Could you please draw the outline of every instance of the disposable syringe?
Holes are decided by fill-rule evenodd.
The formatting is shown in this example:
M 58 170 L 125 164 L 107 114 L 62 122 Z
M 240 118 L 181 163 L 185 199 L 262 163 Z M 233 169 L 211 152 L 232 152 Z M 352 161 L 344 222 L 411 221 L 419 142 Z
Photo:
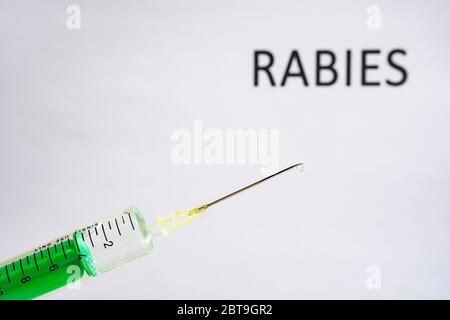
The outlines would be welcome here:
M 74 272 L 80 278 L 86 274 L 90 276 L 96 276 L 149 253 L 153 248 L 153 238 L 161 233 L 167 236 L 174 230 L 191 222 L 193 218 L 202 213 L 212 206 L 239 193 L 273 177 L 294 168 L 303 168 L 303 164 L 299 163 L 291 166 L 242 188 L 216 200 L 191 209 L 176 211 L 166 216 L 158 216 L 155 225 L 149 226 L 138 209 L 131 207 L 117 216 L 98 222 L 65 235 L 35 248 L 25 253 L 10 259 L 0 264 L 0 300 L 21 299 L 32 299 L 72 283 Z

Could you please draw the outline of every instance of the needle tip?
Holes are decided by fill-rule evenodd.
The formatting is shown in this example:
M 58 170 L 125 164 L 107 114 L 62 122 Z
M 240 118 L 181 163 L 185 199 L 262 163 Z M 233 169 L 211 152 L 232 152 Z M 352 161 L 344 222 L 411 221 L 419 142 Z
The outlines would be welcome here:
M 304 165 L 303 163 L 299 163 L 294 166 L 301 172 L 304 171 Z

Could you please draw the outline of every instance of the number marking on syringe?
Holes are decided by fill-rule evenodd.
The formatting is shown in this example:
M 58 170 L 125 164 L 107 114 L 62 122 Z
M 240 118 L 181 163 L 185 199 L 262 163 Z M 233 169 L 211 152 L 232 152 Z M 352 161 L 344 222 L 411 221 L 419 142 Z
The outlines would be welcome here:
M 78 259 L 81 260 L 84 256 L 85 258 L 85 254 L 81 254 L 81 252 L 78 242 L 78 237 L 75 236 L 74 239 L 75 239 L 75 243 L 78 254 Z

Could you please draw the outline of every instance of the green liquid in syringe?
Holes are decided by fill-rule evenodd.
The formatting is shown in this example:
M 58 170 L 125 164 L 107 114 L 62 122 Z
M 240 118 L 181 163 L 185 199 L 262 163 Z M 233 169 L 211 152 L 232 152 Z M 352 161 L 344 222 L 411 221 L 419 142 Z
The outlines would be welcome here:
M 58 242 L 35 250 L 7 264 L 0 267 L 0 300 L 25 299 L 32 299 L 59 288 L 67 285 L 75 275 L 81 277 L 84 273 L 84 269 L 81 263 L 78 246 L 73 239 L 66 238 Z

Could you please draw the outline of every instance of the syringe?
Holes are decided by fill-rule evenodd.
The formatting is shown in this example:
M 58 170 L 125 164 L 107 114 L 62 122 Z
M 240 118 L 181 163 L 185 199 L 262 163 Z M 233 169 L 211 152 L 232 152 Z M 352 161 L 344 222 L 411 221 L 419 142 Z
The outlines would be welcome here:
M 294 168 L 303 168 L 303 164 L 299 163 L 286 168 L 280 171 L 244 187 L 216 200 L 191 209 L 176 211 L 166 216 L 158 216 L 154 226 L 148 226 L 139 210 L 133 207 L 123 211 L 120 215 L 98 222 L 65 235 L 35 248 L 25 253 L 10 259 L 0 264 L 0 300 L 25 299 L 32 299 L 72 283 L 76 274 L 79 279 L 86 274 L 93 277 L 147 254 L 153 249 L 153 238 L 161 233 L 167 236 L 174 230 L 191 222 L 193 218 L 204 212 L 210 207 L 216 204 L 275 176 Z

